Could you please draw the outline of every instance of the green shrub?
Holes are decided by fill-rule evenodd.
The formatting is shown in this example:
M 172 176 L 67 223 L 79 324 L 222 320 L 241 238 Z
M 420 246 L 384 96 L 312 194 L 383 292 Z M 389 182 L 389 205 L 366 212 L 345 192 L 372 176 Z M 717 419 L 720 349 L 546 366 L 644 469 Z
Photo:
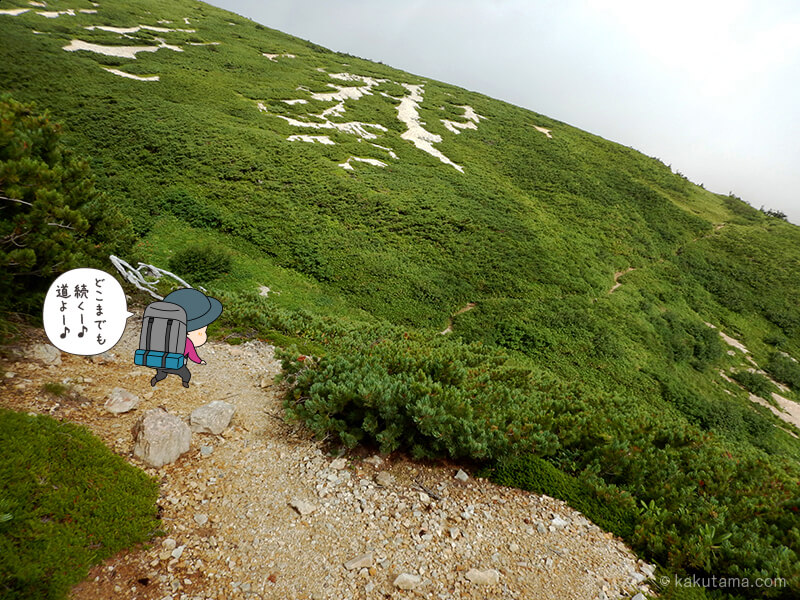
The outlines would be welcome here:
M 194 227 L 203 228 L 219 228 L 222 223 L 219 211 L 207 202 L 197 198 L 182 188 L 171 188 L 160 197 L 158 202 L 163 210 L 171 213 L 178 218 Z
M 125 246 L 130 240 L 130 225 L 107 199 L 95 189 L 93 177 L 86 162 L 78 158 L 61 142 L 61 127 L 52 122 L 47 113 L 39 114 L 32 105 L 18 103 L 5 94 L 0 99 L 0 252 L 0 308 L 41 309 L 41 297 L 56 274 L 80 266 L 95 265 L 106 250 Z
M 170 259 L 169 264 L 171 271 L 193 284 L 206 284 L 228 273 L 232 267 L 232 257 L 229 251 L 218 247 L 193 245 L 175 253 Z
M 776 387 L 771 383 L 767 377 L 762 374 L 748 371 L 737 371 L 731 375 L 731 378 L 741 384 L 745 389 L 759 397 L 769 400 L 772 398 L 771 394 L 778 391 Z
M 31 416 L 0 408 L 0 513 L 7 516 L 0 518 L 0 596 L 9 600 L 45 600 L 65 598 L 70 587 L 86 577 L 89 567 L 133 544 L 147 540 L 158 533 L 157 506 L 158 487 L 155 481 L 114 454 L 85 428 L 57 421 L 47 416 Z
M 57 382 L 46 382 L 42 387 L 43 392 L 50 395 L 57 397 L 63 397 L 68 393 L 69 389 L 67 385 Z
M 637 515 L 635 503 L 629 494 L 621 494 L 618 489 L 611 489 L 594 480 L 594 489 L 586 480 L 570 476 L 561 471 L 545 460 L 532 455 L 527 455 L 502 459 L 481 474 L 489 477 L 493 482 L 551 496 L 565 501 L 573 508 L 583 513 L 592 521 L 604 529 L 626 539 L 632 536 Z
M 786 354 L 777 352 L 770 355 L 768 363 L 765 370 L 771 374 L 774 379 L 789 386 L 796 391 L 800 390 L 800 365 Z

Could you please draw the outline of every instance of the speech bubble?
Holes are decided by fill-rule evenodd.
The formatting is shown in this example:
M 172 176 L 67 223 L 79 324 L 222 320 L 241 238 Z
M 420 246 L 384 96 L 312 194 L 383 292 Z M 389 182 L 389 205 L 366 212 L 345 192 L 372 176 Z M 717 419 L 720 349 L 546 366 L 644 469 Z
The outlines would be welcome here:
M 46 334 L 52 344 L 60 350 L 71 354 L 87 356 L 99 354 L 113 348 L 121 338 L 128 318 L 134 315 L 128 311 L 124 292 L 120 284 L 111 274 L 97 269 L 81 268 L 65 272 L 56 279 L 48 290 L 43 309 L 43 321 Z

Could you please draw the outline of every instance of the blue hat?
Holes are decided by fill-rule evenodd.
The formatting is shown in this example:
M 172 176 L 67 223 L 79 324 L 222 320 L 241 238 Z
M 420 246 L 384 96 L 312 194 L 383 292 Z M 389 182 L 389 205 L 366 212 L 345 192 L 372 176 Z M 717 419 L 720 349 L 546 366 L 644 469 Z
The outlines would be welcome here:
M 208 297 L 200 291 L 190 288 L 184 288 L 173 291 L 164 298 L 164 302 L 170 302 L 179 305 L 185 310 L 187 318 L 187 332 L 194 331 L 208 325 L 217 319 L 222 314 L 222 305 L 220 301 L 214 298 Z

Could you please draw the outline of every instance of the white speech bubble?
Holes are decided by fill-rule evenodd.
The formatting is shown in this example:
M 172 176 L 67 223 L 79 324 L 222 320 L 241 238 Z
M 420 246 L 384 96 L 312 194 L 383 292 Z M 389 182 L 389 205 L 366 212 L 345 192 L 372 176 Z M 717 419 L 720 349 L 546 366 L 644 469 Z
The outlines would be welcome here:
M 97 269 L 81 268 L 68 271 L 59 276 L 48 290 L 43 309 L 43 321 L 46 334 L 52 344 L 62 351 L 72 354 L 88 356 L 102 353 L 114 347 L 122 336 L 128 318 L 134 314 L 128 311 L 124 292 L 120 284 L 111 274 Z

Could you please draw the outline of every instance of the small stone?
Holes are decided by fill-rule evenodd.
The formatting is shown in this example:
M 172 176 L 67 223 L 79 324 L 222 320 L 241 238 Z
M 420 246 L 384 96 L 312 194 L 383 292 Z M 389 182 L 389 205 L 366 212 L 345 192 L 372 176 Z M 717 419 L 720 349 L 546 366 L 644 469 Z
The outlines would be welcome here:
M 426 493 L 424 492 L 420 492 L 419 495 L 420 501 L 423 505 L 428 506 L 431 504 L 431 500 L 430 496 Z
M 348 570 L 351 570 L 371 567 L 373 563 L 373 551 L 368 552 L 350 560 L 344 563 L 344 567 Z
M 637 593 L 631 600 L 645 600 L 645 596 L 641 593 Z
M 376 467 L 381 465 L 383 461 L 381 457 L 377 455 L 374 455 L 364 460 L 363 462 L 370 464 Z
M 461 470 L 460 468 L 455 476 L 456 480 L 457 479 L 460 481 L 464 482 L 468 481 L 469 477 L 465 471 Z
M 483 571 L 475 569 L 471 569 L 464 575 L 468 580 L 474 584 L 479 585 L 494 585 L 499 583 L 499 572 L 495 569 L 490 569 Z
M 162 541 L 162 546 L 165 550 L 170 552 L 176 548 L 177 544 L 176 540 L 175 540 L 171 538 L 167 538 Z
M 541 534 L 544 534 L 548 532 L 548 530 L 543 523 L 539 522 L 538 522 L 536 526 L 537 531 Z
M 273 380 L 272 378 L 267 376 L 260 379 L 259 387 L 263 389 L 271 387 L 273 384 Z
M 421 582 L 421 578 L 419 576 L 407 573 L 402 573 L 394 580 L 393 585 L 399 589 L 410 590 L 414 589 Z
M 251 584 L 246 582 L 247 583 L 242 583 L 239 587 L 240 590 L 244 593 L 249 593 L 251 590 Z
M 205 525 L 208 521 L 208 516 L 205 514 L 201 513 L 197 513 L 194 517 L 195 522 L 200 526 L 201 526 Z
M 309 502 L 296 498 L 291 501 L 290 505 L 297 510 L 297 511 L 301 516 L 305 516 L 315 511 L 316 510 L 316 506 Z
M 117 362 L 114 354 L 107 351 L 90 357 L 89 358 L 90 361 L 95 364 L 113 363 Z
M 115 387 L 110 393 L 107 400 L 104 405 L 105 409 L 113 414 L 120 414 L 128 412 L 134 409 L 139 405 L 140 401 L 139 397 L 121 387 Z
M 205 445 L 200 448 L 200 453 L 202 457 L 206 457 L 210 456 L 213 452 L 214 449 L 213 446 Z
M 61 351 L 49 344 L 34 344 L 31 349 L 31 357 L 36 360 L 47 366 L 60 366 L 62 361 L 61 356 Z
M 224 401 L 219 400 L 215 400 L 206 405 L 199 407 L 192 412 L 190 417 L 191 431 L 198 433 L 209 433 L 217 435 L 223 432 L 229 425 L 232 417 L 235 412 L 235 406 Z
M 457 527 L 453 527 L 449 528 L 449 533 L 452 539 L 457 539 L 460 535 L 460 529 Z
M 186 545 L 182 545 L 177 547 L 171 552 L 172 557 L 176 559 L 180 559 L 182 555 Z
M 518 553 L 520 550 L 520 546 L 513 542 L 509 544 L 509 548 L 510 552 L 514 553 Z
M 556 514 L 553 518 L 551 522 L 552 525 L 557 528 L 562 528 L 569 524 L 569 521 L 562 518 L 561 516 Z
M 338 458 L 331 462 L 330 468 L 336 470 L 340 470 L 344 469 L 347 465 L 347 459 L 343 457 Z
M 381 471 L 375 478 L 376 483 L 384 487 L 390 487 L 394 482 L 394 476 L 389 473 L 385 471 Z

